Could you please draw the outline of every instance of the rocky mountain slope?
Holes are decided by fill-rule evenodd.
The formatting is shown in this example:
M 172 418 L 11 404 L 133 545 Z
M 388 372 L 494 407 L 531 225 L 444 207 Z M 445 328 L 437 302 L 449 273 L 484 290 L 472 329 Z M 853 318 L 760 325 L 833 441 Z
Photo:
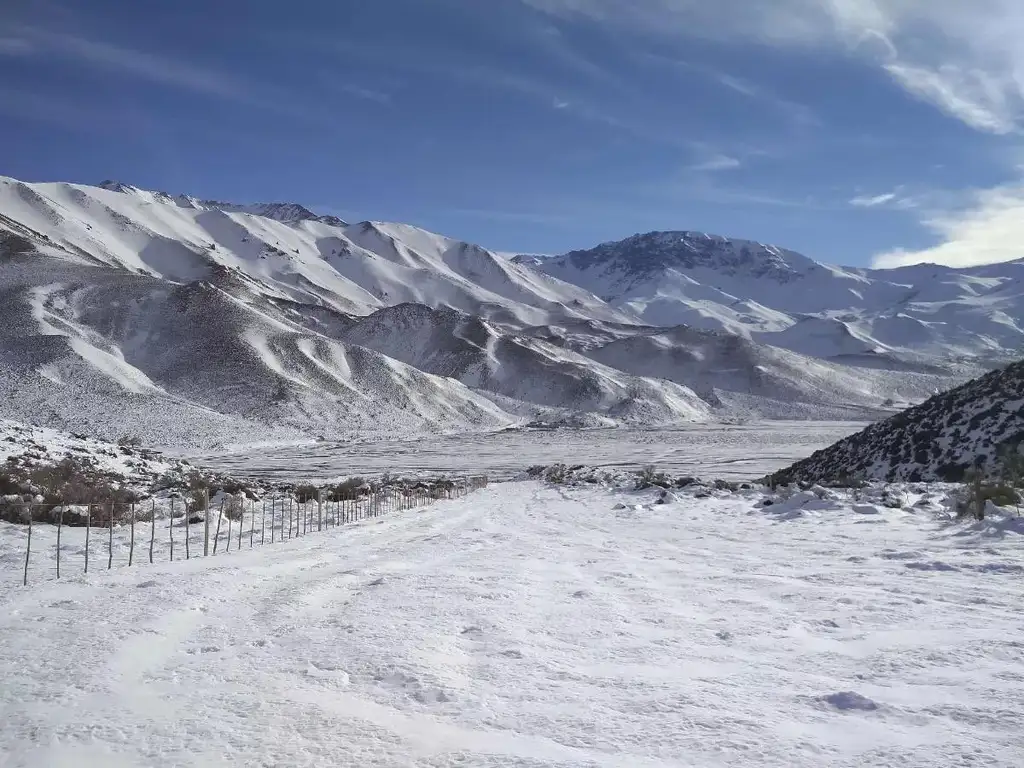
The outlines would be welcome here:
M 927 264 L 892 270 L 874 270 L 827 265 L 775 246 L 686 231 L 642 234 L 551 259 L 523 258 L 532 268 L 590 290 L 620 310 L 635 314 L 651 325 L 665 326 L 684 324 L 703 329 L 722 330 L 808 355 L 850 362 L 881 360 L 884 368 L 896 361 L 915 363 L 965 358 L 1004 363 L 1024 351 L 1024 260 L 963 270 Z
M 970 467 L 979 466 L 988 473 L 996 470 L 1005 451 L 1024 451 L 1024 360 L 990 373 L 871 426 L 797 463 L 773 476 L 777 483 L 804 480 L 815 482 L 834 481 L 859 477 L 892 481 L 959 481 Z
M 871 419 L 970 377 L 982 364 L 939 364 L 924 351 L 915 358 L 850 332 L 841 356 L 818 357 L 819 337 L 841 332 L 851 321 L 827 313 L 799 318 L 750 299 L 745 305 L 772 320 L 785 349 L 764 344 L 759 333 L 650 325 L 648 308 L 632 300 L 609 303 L 588 289 L 552 276 L 552 261 L 535 257 L 532 264 L 406 225 L 365 222 L 350 224 L 291 203 L 239 205 L 149 191 L 109 181 L 98 187 L 59 183 L 33 184 L 0 179 L 0 416 L 116 439 L 127 431 L 144 433 L 151 443 L 212 449 L 219 446 L 429 430 L 491 429 L 536 420 L 584 425 L 660 424 L 742 417 Z M 690 261 L 716 281 L 751 279 L 786 285 L 789 267 L 815 271 L 813 262 L 775 248 L 753 252 L 733 244 L 729 261 L 719 263 L 706 254 Z M 661 237 L 629 268 L 645 281 L 675 258 L 671 238 Z M 740 312 L 740 304 L 720 293 L 719 311 Z M 572 257 L 588 270 L 606 257 Z M 978 348 L 998 342 L 986 335 L 971 342 Z M 861 286 L 869 277 L 844 277 Z

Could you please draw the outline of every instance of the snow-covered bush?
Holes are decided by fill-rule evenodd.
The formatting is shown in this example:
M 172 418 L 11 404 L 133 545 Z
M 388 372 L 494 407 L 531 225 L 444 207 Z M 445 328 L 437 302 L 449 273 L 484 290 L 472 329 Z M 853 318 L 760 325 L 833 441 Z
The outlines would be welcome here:
M 637 478 L 635 486 L 635 490 L 644 490 L 652 487 L 669 488 L 671 483 L 666 473 L 657 471 L 656 467 L 650 465 L 637 472 Z
M 368 485 L 363 477 L 356 476 L 349 478 L 334 485 L 327 490 L 327 500 L 333 502 L 356 499 L 361 493 L 361 490 Z M 390 476 L 386 476 L 386 480 L 382 477 L 382 482 L 391 482 Z
M 92 506 L 92 525 L 107 525 L 113 516 L 115 523 L 127 519 L 131 504 L 139 500 L 138 494 L 123 485 L 123 479 L 111 473 L 98 469 L 88 457 L 78 458 L 69 456 L 57 462 L 41 464 L 29 464 L 17 457 L 12 457 L 0 469 L 0 492 L 8 499 L 18 499 L 18 501 L 0 501 L 0 518 L 12 522 L 28 522 L 24 501 L 33 504 L 33 519 L 50 517 L 50 510 L 71 504 Z
M 318 500 L 319 498 L 319 489 L 313 484 L 299 484 L 295 487 L 293 492 L 298 503 L 302 504 Z
M 229 520 L 236 521 L 243 518 L 245 511 L 245 497 L 240 494 L 236 495 L 226 494 L 222 497 L 223 505 L 222 510 L 218 510 Z
M 956 490 L 952 497 L 953 505 L 958 518 L 963 518 L 971 516 L 978 520 L 984 520 L 988 501 L 998 507 L 1019 507 L 1022 500 L 1020 492 L 1006 481 L 987 481 L 981 473 L 972 471 L 968 473 L 968 482 Z

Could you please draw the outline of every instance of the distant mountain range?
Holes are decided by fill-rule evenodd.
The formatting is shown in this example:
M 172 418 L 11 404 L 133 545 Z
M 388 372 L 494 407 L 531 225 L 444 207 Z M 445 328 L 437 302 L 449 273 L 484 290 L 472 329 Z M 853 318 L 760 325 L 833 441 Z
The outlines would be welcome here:
M 961 359 L 999 363 L 1024 353 L 1024 258 L 1007 263 L 961 269 L 925 264 L 886 271 L 821 264 L 795 252 L 768 245 L 693 232 L 654 232 L 545 260 L 525 258 L 535 269 L 592 291 L 621 311 L 633 313 L 648 324 L 667 326 L 682 324 L 709 330 L 719 330 L 824 359 L 860 356 L 917 361 Z
M 1024 261 L 964 271 L 928 266 L 885 271 L 830 267 L 775 247 L 686 232 L 648 234 L 557 257 L 513 257 L 402 224 L 344 222 L 291 203 L 240 205 L 150 191 L 111 181 L 98 186 L 57 183 L 30 184 L 0 177 L 0 417 L 116 438 L 128 432 L 145 434 L 146 441 L 190 448 L 359 434 L 500 428 L 540 421 L 584 426 L 672 423 L 730 418 L 876 418 L 971 377 L 1019 353 L 1024 343 Z

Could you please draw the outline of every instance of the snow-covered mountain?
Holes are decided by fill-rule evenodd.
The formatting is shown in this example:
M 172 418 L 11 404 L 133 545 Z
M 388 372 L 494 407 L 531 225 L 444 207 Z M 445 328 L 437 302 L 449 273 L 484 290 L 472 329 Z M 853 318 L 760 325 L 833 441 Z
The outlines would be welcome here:
M 163 192 L 151 192 L 113 180 L 106 180 L 98 185 L 100 189 L 141 197 L 175 205 L 179 207 L 203 211 L 208 210 L 218 210 L 229 212 L 247 213 L 285 223 L 296 223 L 306 221 L 314 221 L 336 226 L 346 226 L 346 222 L 335 216 L 316 214 L 300 204 L 294 203 L 258 203 L 245 205 L 209 200 L 203 200 L 187 195 L 173 195 Z
M 685 231 L 642 234 L 546 260 L 522 259 L 534 269 L 588 289 L 624 312 L 633 313 L 649 324 L 663 326 L 683 324 L 698 328 L 725 331 L 816 357 L 871 356 L 919 362 L 967 358 L 990 362 L 1005 361 L 1024 350 L 1024 260 L 961 270 L 928 264 L 883 271 L 821 264 L 793 251 L 749 241 Z
M 741 324 L 743 333 L 699 329 L 715 323 L 651 325 L 652 308 L 639 298 L 620 299 L 608 293 L 615 287 L 662 279 L 666 287 L 685 282 L 669 236 L 653 238 L 651 252 L 631 265 L 609 255 L 515 258 L 410 226 L 375 222 L 349 224 L 290 203 L 245 206 L 153 192 L 110 181 L 98 187 L 60 183 L 30 184 L 0 177 L 0 416 L 116 439 L 127 431 L 144 433 L 153 444 L 200 446 L 338 437 L 373 431 L 488 429 L 537 420 L 587 425 L 669 423 L 726 417 L 873 418 L 971 377 L 979 365 L 939 363 L 928 347 L 930 339 L 947 351 L 950 332 L 922 333 L 920 349 L 886 347 L 863 329 L 864 315 L 830 310 L 800 315 L 779 298 L 798 273 L 833 272 L 787 251 L 719 242 L 729 258 L 719 263 L 703 252 L 689 257 L 693 274 L 736 291 L 746 284 L 757 297 L 737 301 L 687 278 L 694 295 L 704 290 L 706 313 L 758 315 L 762 324 Z M 1006 328 L 1015 327 L 1012 287 L 995 271 L 962 282 L 986 297 L 962 308 L 982 307 L 991 319 L 1004 307 Z M 966 350 L 1002 350 L 1001 336 L 972 337 L 966 329 L 960 342 Z M 933 300 L 951 303 L 959 285 L 951 277 L 946 286 L 932 285 Z M 864 272 L 834 270 L 854 287 L 879 281 Z M 666 319 L 679 313 L 680 301 L 666 299 Z M 558 264 L 578 265 L 563 271 L 580 285 L 559 279 Z M 830 360 L 818 353 L 841 337 Z M 762 343 L 777 338 L 785 350 Z
M 891 481 L 960 481 L 968 469 L 978 465 L 987 472 L 996 472 L 1005 451 L 1024 451 L 1024 364 L 1024 360 L 990 373 L 871 426 L 777 473 L 774 477 L 777 482 L 804 480 L 813 482 L 834 481 L 858 477 Z

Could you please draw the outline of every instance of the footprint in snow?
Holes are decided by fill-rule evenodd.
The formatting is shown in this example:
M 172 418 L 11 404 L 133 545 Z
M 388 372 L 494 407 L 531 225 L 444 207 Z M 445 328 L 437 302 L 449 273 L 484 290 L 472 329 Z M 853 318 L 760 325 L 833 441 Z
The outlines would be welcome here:
M 219 646 L 211 645 L 206 646 L 202 646 L 198 648 L 191 648 L 187 650 L 188 655 L 204 654 L 220 652 L 222 650 Z
M 413 692 L 412 698 L 419 702 L 427 704 L 438 703 L 446 703 L 452 700 L 443 690 L 434 688 L 427 688 Z
M 958 568 L 949 564 L 939 561 L 933 561 L 931 562 L 910 562 L 905 564 L 906 568 L 919 571 L 958 571 Z
M 149 580 L 140 583 L 136 585 L 136 588 L 143 589 L 148 588 L 152 588 L 158 586 L 158 582 L 154 580 Z
M 348 672 L 340 667 L 329 662 L 315 662 L 309 662 L 306 671 L 307 676 L 322 679 L 329 679 L 334 681 L 341 685 L 348 685 L 350 682 L 350 676 Z
M 587 597 L 591 594 L 588 591 L 580 589 L 582 590 L 578 590 L 572 594 L 572 597 L 578 599 L 582 599 Z
M 874 701 L 855 692 L 849 691 L 844 692 L 839 692 L 820 697 L 822 702 L 838 710 L 845 711 L 874 711 L 879 709 L 879 705 Z
M 922 553 L 918 552 L 910 551 L 885 550 L 879 555 L 882 559 L 891 560 L 913 560 L 921 557 Z

